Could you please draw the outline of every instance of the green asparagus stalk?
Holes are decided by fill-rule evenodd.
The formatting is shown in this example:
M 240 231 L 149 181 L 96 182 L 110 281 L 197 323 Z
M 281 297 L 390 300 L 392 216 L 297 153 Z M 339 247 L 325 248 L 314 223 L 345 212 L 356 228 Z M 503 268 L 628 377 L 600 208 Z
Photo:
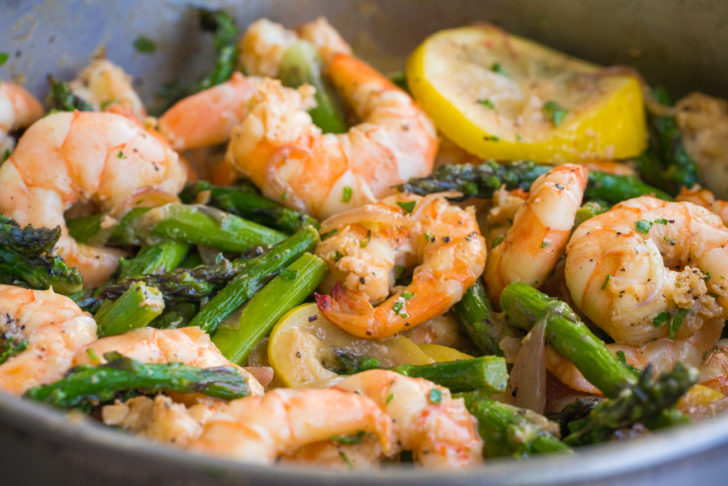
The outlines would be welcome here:
M 401 191 L 411 192 L 421 195 L 446 191 L 457 191 L 464 195 L 457 200 L 465 200 L 472 197 L 490 198 L 497 189 L 504 185 L 509 191 L 518 188 L 527 190 L 537 177 L 548 171 L 552 166 L 540 165 L 530 161 L 524 161 L 507 164 L 500 164 L 490 161 L 479 164 L 454 164 L 440 167 L 429 176 L 417 179 L 411 179 L 397 188 Z M 647 185 L 635 176 L 609 174 L 590 170 L 588 183 L 585 193 L 585 199 L 597 199 L 615 203 L 634 197 L 651 194 L 663 199 L 671 199 L 669 195 L 658 189 Z
M 342 108 L 332 87 L 322 76 L 322 65 L 321 60 L 314 46 L 306 41 L 298 41 L 285 51 L 281 60 L 279 68 L 279 77 L 284 85 L 295 88 L 304 84 L 309 84 L 316 89 L 315 96 L 316 106 L 308 111 L 315 124 L 321 128 L 324 133 L 345 133 L 348 128 Z
M 699 182 L 697 166 L 687 153 L 683 145 L 681 132 L 674 118 L 649 114 L 648 121 L 650 136 L 650 148 L 634 160 L 637 171 L 648 183 L 660 188 L 673 195 L 677 194 L 682 186 L 689 188 Z M 670 106 L 670 98 L 665 90 L 658 88 L 652 91 L 654 99 L 665 106 Z
M 571 452 L 570 447 L 556 437 L 554 433 L 557 428 L 544 417 L 535 412 L 492 400 L 482 399 L 471 399 L 470 394 L 465 394 L 466 405 L 471 414 L 475 416 L 478 422 L 478 430 L 484 444 L 484 455 L 489 458 L 510 456 L 521 457 L 527 457 L 538 454 Z
M 213 11 L 202 8 L 198 9 L 200 27 L 205 31 L 214 33 L 214 44 L 216 53 L 215 64 L 212 72 L 200 81 L 198 90 L 203 90 L 222 83 L 226 81 L 231 77 L 235 70 L 238 54 L 236 43 L 239 33 L 235 20 L 226 12 L 222 11 Z
M 603 401 L 593 408 L 585 418 L 571 422 L 569 426 L 571 433 L 563 440 L 567 444 L 573 446 L 592 444 L 609 440 L 616 430 L 627 428 L 638 422 L 648 424 L 652 421 L 664 420 L 666 411 L 674 407 L 680 397 L 697 382 L 698 371 L 679 362 L 671 372 L 663 373 L 652 382 L 652 368 L 649 364 L 640 375 L 638 382 L 633 386 L 626 387 L 614 398 Z M 667 417 L 670 422 L 674 422 L 673 417 Z
M 102 215 L 96 215 L 69 221 L 69 232 L 79 242 L 86 243 L 96 239 L 101 234 L 108 233 L 109 242 L 136 245 L 145 243 L 156 244 L 155 239 L 164 239 L 195 244 L 204 244 L 221 250 L 241 253 L 250 247 L 256 245 L 270 245 L 282 241 L 287 236 L 282 233 L 218 209 L 200 205 L 187 205 L 172 203 L 156 208 L 134 208 L 125 215 L 111 231 L 105 232 L 101 228 Z
M 577 211 L 575 215 L 574 228 L 577 227 L 585 221 L 605 212 L 609 210 L 609 205 L 603 201 L 588 201 L 581 206 Z
M 244 184 L 233 187 L 214 186 L 204 180 L 187 185 L 179 196 L 185 203 L 194 203 L 201 192 L 208 191 L 209 200 L 206 204 L 245 218 L 257 223 L 291 234 L 308 225 L 319 227 L 318 221 L 302 212 L 289 208 L 263 197 L 252 184 Z
M 0 283 L 18 285 L 36 289 L 44 289 L 53 288 L 56 292 L 68 295 L 81 291 L 82 285 L 82 277 L 75 268 L 69 268 L 59 256 L 54 255 L 54 247 L 61 234 L 60 228 L 34 228 L 29 225 L 24 227 L 19 226 L 14 220 L 6 216 L 0 215 Z
M 249 260 L 241 271 L 191 320 L 190 325 L 199 327 L 213 335 L 220 324 L 263 287 L 271 275 L 281 270 L 295 261 L 306 251 L 312 250 L 318 241 L 318 237 L 315 229 L 309 227 L 290 237 L 286 244 L 282 244 L 263 255 Z
M 26 339 L 17 340 L 11 336 L 6 339 L 2 339 L 0 342 L 0 366 L 4 363 L 10 358 L 18 354 L 26 349 L 28 345 L 28 340 Z
M 133 285 L 115 301 L 106 300 L 95 314 L 95 319 L 98 325 L 99 334 L 105 336 L 120 334 L 135 329 L 146 326 L 155 318 L 160 315 L 164 308 L 164 301 L 160 291 L 141 282 L 137 282 Z
M 350 375 L 371 369 L 387 369 L 410 377 L 423 378 L 450 389 L 454 393 L 467 392 L 478 390 L 489 395 L 505 391 L 508 379 L 508 373 L 505 361 L 502 357 L 492 356 L 486 356 L 470 359 L 434 363 L 422 365 L 401 365 L 389 368 L 382 368 L 379 360 L 365 356 L 356 356 L 346 351 L 336 350 L 335 355 L 337 366 L 331 370 L 337 373 Z
M 179 302 L 165 308 L 164 312 L 148 324 L 152 327 L 159 329 L 168 329 L 185 327 L 189 325 L 189 323 L 199 311 L 199 305 L 192 302 Z
M 145 364 L 123 356 L 117 352 L 104 353 L 107 363 L 96 365 L 81 365 L 71 368 L 63 379 L 52 383 L 31 388 L 25 393 L 26 397 L 63 409 L 74 408 L 93 403 L 110 402 L 122 392 L 132 390 L 140 390 L 146 393 L 156 393 L 162 391 L 171 391 L 183 393 L 200 393 L 210 396 L 229 400 L 247 396 L 250 392 L 247 378 L 241 375 L 236 368 L 229 366 L 203 369 L 178 363 L 158 364 Z
M 463 326 L 474 343 L 483 353 L 503 356 L 503 352 L 498 344 L 503 336 L 503 326 L 494 315 L 493 305 L 486 293 L 483 284 L 478 281 L 465 292 L 462 298 L 453 308 L 455 317 Z
M 83 99 L 72 92 L 67 82 L 58 80 L 50 74 L 47 77 L 50 87 L 47 102 L 50 111 L 93 111 L 93 107 Z
M 547 319 L 546 340 L 581 371 L 585 378 L 604 393 L 608 397 L 616 397 L 624 389 L 637 383 L 637 376 L 609 351 L 603 341 L 595 336 L 567 304 L 549 296 L 523 283 L 514 282 L 505 287 L 500 299 L 500 304 L 505 312 L 510 324 L 528 331 L 541 319 Z
M 144 247 L 139 252 L 133 259 L 121 259 L 119 263 L 120 271 L 119 279 L 121 280 L 139 277 L 143 275 L 162 273 L 170 271 L 176 268 L 184 258 L 189 248 L 188 243 L 173 241 L 162 241 L 157 244 Z
M 266 285 L 247 303 L 236 322 L 227 322 L 219 327 L 211 339 L 226 358 L 235 363 L 242 364 L 258 341 L 269 334 L 276 322 L 287 312 L 304 301 L 323 280 L 327 272 L 327 264 L 317 256 L 306 253 L 281 272 Z
M 148 285 L 158 288 L 162 293 L 167 303 L 176 303 L 188 301 L 199 301 L 231 282 L 237 275 L 244 274 L 250 277 L 251 291 L 264 280 L 270 275 L 293 261 L 305 252 L 313 249 L 319 240 L 318 232 L 313 227 L 305 227 L 266 253 L 253 258 L 241 258 L 231 261 L 221 257 L 213 265 L 203 265 L 192 268 L 179 268 L 173 271 L 155 275 L 147 275 L 132 279 L 128 279 L 105 287 L 100 295 L 105 298 L 116 299 L 136 282 L 144 282 Z M 250 297 L 245 297 L 239 305 Z M 238 283 L 235 288 L 240 288 Z

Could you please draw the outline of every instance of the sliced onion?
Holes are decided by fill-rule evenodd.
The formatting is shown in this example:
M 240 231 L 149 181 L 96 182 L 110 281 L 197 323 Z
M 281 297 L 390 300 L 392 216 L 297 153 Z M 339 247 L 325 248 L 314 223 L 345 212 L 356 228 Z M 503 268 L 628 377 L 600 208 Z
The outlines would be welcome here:
M 411 226 L 414 222 L 412 219 L 382 205 L 378 204 L 369 204 L 358 208 L 354 208 L 334 215 L 322 222 L 320 233 L 325 234 L 335 229 L 342 228 L 350 224 L 373 223 L 384 226 L 397 226 L 404 227 Z
M 546 320 L 539 320 L 526 337 L 516 359 L 510 375 L 506 396 L 509 404 L 532 410 L 538 413 L 543 413 L 546 402 L 546 390 L 547 380 L 544 339 L 545 335 Z

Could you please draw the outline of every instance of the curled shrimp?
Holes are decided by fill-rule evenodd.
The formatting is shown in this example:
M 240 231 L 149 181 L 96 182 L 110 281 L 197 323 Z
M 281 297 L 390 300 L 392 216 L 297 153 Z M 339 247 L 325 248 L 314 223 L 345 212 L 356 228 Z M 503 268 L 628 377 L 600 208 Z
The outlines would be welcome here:
M 708 209 L 720 217 L 724 224 L 728 225 L 728 201 L 717 199 L 710 190 L 701 188 L 701 187 L 697 185 L 690 189 L 684 187 L 680 188 L 680 192 L 676 198 L 676 201 L 683 202 L 690 202 Z
M 328 285 L 334 283 L 331 295 L 317 295 L 316 300 L 322 313 L 340 328 L 362 338 L 385 338 L 424 322 L 447 311 L 479 277 L 485 265 L 486 251 L 484 240 L 479 231 L 473 208 L 463 209 L 448 202 L 444 194 L 435 194 L 424 197 L 402 194 L 386 198 L 379 202 L 350 210 L 332 217 L 322 223 L 322 235 L 335 230 L 335 234 L 324 239 L 317 247 L 316 254 L 326 261 L 330 270 Z M 395 287 L 397 269 L 414 268 L 411 284 L 404 287 Z
M 565 266 L 565 280 L 574 303 L 599 327 L 608 333 L 617 343 L 636 346 L 667 336 L 685 339 L 698 331 L 705 321 L 715 318 L 722 320 L 728 316 L 728 229 L 714 213 L 688 202 L 666 202 L 647 195 L 620 203 L 609 211 L 588 220 L 577 228 L 567 246 Z
M 263 387 L 252 374 L 227 360 L 212 342 L 208 334 L 197 327 L 178 328 L 180 329 L 166 329 L 142 328 L 119 335 L 111 336 L 96 340 L 77 353 L 74 359 L 74 364 L 83 364 L 94 363 L 97 358 L 102 359 L 104 353 L 115 351 L 127 357 L 146 363 L 165 363 L 180 362 L 194 367 L 205 368 L 223 366 L 235 366 L 243 376 L 247 377 L 251 393 L 259 395 L 263 394 Z
M 371 398 L 393 419 L 395 436 L 402 449 L 412 451 L 414 459 L 419 465 L 430 468 L 456 468 L 482 464 L 482 441 L 477 430 L 477 420 L 467 411 L 462 398 L 453 399 L 448 389 L 421 378 L 412 378 L 387 370 L 370 370 L 347 377 L 335 386 L 340 389 L 355 392 Z
M 132 78 L 119 66 L 105 59 L 95 59 L 81 71 L 74 81 L 70 82 L 69 86 L 72 92 L 91 105 L 95 111 L 101 111 L 113 104 L 118 104 L 130 111 L 133 116 L 140 120 L 146 118 L 146 110 L 141 100 L 132 85 Z
M 3 154 L 9 154 L 12 150 L 14 146 L 14 139 L 10 137 L 9 133 L 28 126 L 44 115 L 43 105 L 34 96 L 24 89 L 16 84 L 5 81 L 0 81 L 0 163 L 6 158 Z
M 42 291 L 22 288 L 6 285 L 0 285 L 0 339 L 4 342 L 12 339 L 16 344 L 27 340 L 27 347 L 17 355 L 11 357 L 0 366 L 0 389 L 15 394 L 23 394 L 28 388 L 59 380 L 70 366 L 76 351 L 96 339 L 96 323 L 90 315 L 84 312 L 69 298 L 55 293 L 51 290 Z
M 63 213 L 76 203 L 94 202 L 106 210 L 125 206 L 137 200 L 140 194 L 151 189 L 174 196 L 181 190 L 186 178 L 185 171 L 176 153 L 155 137 L 127 118 L 116 114 L 87 112 L 65 112 L 50 115 L 33 124 L 22 136 L 15 151 L 0 169 L 0 211 L 22 224 L 44 227 L 61 227 L 62 234 L 55 248 L 69 265 L 77 267 L 83 277 L 85 286 L 93 287 L 105 282 L 117 266 L 120 252 L 116 250 L 79 244 L 69 235 Z
M 312 106 L 312 88 L 305 86 L 295 90 L 285 88 L 279 83 L 268 80 L 251 99 L 249 115 L 233 131 L 227 157 L 228 163 L 253 181 L 266 196 L 320 218 L 324 218 L 345 209 L 371 202 L 391 191 L 392 186 L 410 178 L 426 175 L 431 171 L 437 146 L 437 139 L 433 124 L 411 98 L 381 74 L 347 52 L 326 53 L 323 57 L 325 71 L 344 101 L 350 104 L 362 122 L 343 134 L 322 134 L 305 110 Z M 320 38 L 341 38 L 325 21 L 311 26 L 307 30 L 328 29 Z
M 655 373 L 668 372 L 679 362 L 686 363 L 697 368 L 702 368 L 719 338 L 723 327 L 723 319 L 710 319 L 697 332 L 685 339 L 672 339 L 665 337 L 637 346 L 612 343 L 605 345 L 609 350 L 620 359 L 624 358 L 625 364 L 638 369 L 644 369 L 648 364 L 652 364 Z M 589 382 L 573 364 L 550 346 L 546 347 L 546 364 L 548 371 L 563 383 L 573 389 L 586 393 L 598 395 L 602 393 Z M 705 380 L 705 372 L 701 369 L 701 381 Z
M 190 443 L 189 450 L 228 457 L 246 461 L 271 464 L 280 456 L 290 454 L 303 446 L 327 440 L 336 435 L 351 435 L 363 432 L 377 436 L 383 454 L 388 456 L 396 452 L 393 432 L 392 421 L 375 402 L 364 396 L 336 389 L 276 389 L 261 396 L 253 396 L 235 400 L 205 423 L 201 434 Z
M 226 142 L 235 126 L 241 123 L 249 113 L 249 102 L 258 89 L 257 84 L 259 80 L 246 77 L 239 73 L 234 73 L 230 80 L 182 99 L 169 108 L 158 120 L 158 130 L 168 140 L 172 147 L 178 150 L 206 147 Z
M 512 226 L 499 244 L 492 244 L 484 276 L 488 291 L 492 298 L 497 301 L 504 287 L 511 282 L 522 282 L 538 288 L 543 283 L 561 256 L 573 226 L 575 215 L 581 203 L 588 176 L 588 170 L 581 165 L 566 164 L 555 167 L 536 179 L 532 185 L 526 201 L 517 211 Z
M 138 436 L 157 441 L 184 447 L 193 439 L 201 433 L 203 424 L 227 404 L 224 400 L 207 397 L 197 397 L 197 401 L 189 406 L 174 401 L 168 396 L 159 394 L 152 398 L 145 396 L 134 397 L 122 403 L 118 401 L 113 404 L 104 406 L 101 411 L 101 417 L 104 424 L 121 428 Z

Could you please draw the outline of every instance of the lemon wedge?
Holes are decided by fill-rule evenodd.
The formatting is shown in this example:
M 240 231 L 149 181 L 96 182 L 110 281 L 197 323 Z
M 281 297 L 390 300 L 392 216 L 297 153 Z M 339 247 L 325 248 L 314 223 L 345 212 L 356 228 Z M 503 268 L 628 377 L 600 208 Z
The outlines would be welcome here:
M 473 357 L 454 348 L 447 346 L 435 344 L 418 344 L 419 347 L 425 354 L 436 362 L 444 362 L 468 359 L 472 359 Z
M 268 359 L 275 372 L 275 377 L 289 387 L 327 387 L 332 385 L 342 377 L 333 370 L 337 367 L 337 352 L 344 352 L 356 356 L 364 356 L 377 359 L 382 367 L 391 367 L 403 364 L 428 364 L 434 361 L 409 339 L 399 335 L 383 340 L 358 338 L 340 329 L 320 313 L 316 304 L 304 304 L 293 309 L 281 318 L 271 333 L 268 346 Z
M 428 37 L 410 56 L 406 71 L 408 86 L 417 101 L 430 116 L 443 134 L 469 152 L 486 159 L 507 160 L 529 159 L 539 162 L 554 163 L 599 158 L 626 158 L 640 154 L 646 148 L 647 136 L 641 87 L 638 79 L 627 74 L 604 74 L 599 66 L 571 57 L 531 41 L 506 33 L 494 26 L 486 24 L 440 31 Z

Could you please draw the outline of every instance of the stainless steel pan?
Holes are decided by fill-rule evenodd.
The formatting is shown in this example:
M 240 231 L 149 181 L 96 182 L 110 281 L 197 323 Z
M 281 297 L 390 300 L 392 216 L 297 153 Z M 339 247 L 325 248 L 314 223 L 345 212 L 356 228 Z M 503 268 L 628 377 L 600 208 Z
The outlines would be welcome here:
M 140 440 L 0 393 L 0 481 L 4 484 L 122 484 L 239 485 L 338 484 L 417 485 L 474 484 L 552 485 L 603 484 L 728 484 L 728 416 L 627 443 L 611 444 L 582 450 L 572 456 L 521 461 L 491 460 L 482 469 L 443 473 L 405 469 L 391 469 L 362 473 L 340 473 L 323 470 L 285 467 L 260 467 L 194 455 Z M 222 0 L 203 3 L 233 11 L 241 27 L 264 15 L 291 25 L 325 14 L 354 45 L 357 53 L 385 71 L 402 68 L 404 56 L 430 32 L 485 19 L 570 53 L 603 64 L 625 63 L 636 66 L 650 82 L 663 84 L 677 95 L 696 89 L 726 97 L 728 89 L 728 3 L 717 0 L 380 0 L 340 0 Z M 197 2 L 170 0 L 1 0 L 0 52 L 10 52 L 11 58 L 0 70 L 0 79 L 16 78 L 41 97 L 47 92 L 45 77 L 48 73 L 70 79 L 102 47 L 108 57 L 126 68 L 140 80 L 139 90 L 151 103 L 163 83 L 200 74 L 211 52 L 210 43 L 198 31 L 188 6 Z M 157 41 L 157 51 L 150 55 L 139 54 L 132 46 L 133 39 L 142 34 Z

